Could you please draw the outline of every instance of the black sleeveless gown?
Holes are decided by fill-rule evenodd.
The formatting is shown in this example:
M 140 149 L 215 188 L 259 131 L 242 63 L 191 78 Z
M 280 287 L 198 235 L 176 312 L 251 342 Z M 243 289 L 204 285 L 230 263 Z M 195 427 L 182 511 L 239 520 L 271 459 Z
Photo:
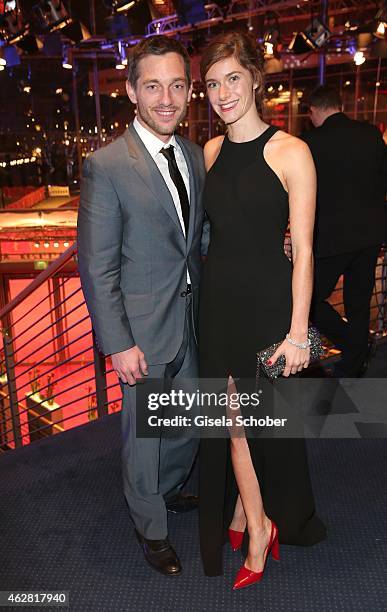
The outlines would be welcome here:
M 277 176 L 263 158 L 264 146 L 278 129 L 271 125 L 255 140 L 236 144 L 225 136 L 218 158 L 208 173 L 204 193 L 204 206 L 210 222 L 211 230 L 208 257 L 203 270 L 200 304 L 200 376 L 207 378 L 224 378 L 229 376 L 255 379 L 256 352 L 282 340 L 290 328 L 292 309 L 292 266 L 284 252 L 284 238 L 288 222 L 288 196 Z M 248 438 L 251 456 L 260 485 L 266 513 L 278 525 L 280 542 L 287 544 L 310 545 L 326 538 L 326 528 L 316 514 L 304 439 L 268 439 Z M 238 493 L 230 459 L 229 439 L 202 439 L 200 447 L 199 513 L 201 551 L 205 574 L 212 576 L 222 574 L 222 550 Z

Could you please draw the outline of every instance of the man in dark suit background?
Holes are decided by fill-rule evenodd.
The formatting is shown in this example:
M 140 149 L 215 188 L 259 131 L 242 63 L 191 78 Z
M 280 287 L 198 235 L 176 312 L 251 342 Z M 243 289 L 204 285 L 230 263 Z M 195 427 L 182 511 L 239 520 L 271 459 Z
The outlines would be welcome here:
M 370 354 L 371 347 L 369 336 L 370 303 L 374 284 L 376 263 L 381 244 L 387 239 L 387 216 L 385 200 L 386 182 L 386 147 L 378 128 L 367 123 L 352 120 L 341 111 L 342 103 L 339 93 L 331 86 L 318 86 L 309 99 L 311 119 L 316 128 L 302 135 L 310 147 L 316 167 L 318 183 L 315 234 L 315 281 L 311 312 L 312 321 L 343 353 L 335 373 L 340 376 L 355 377 L 363 374 Z M 343 275 L 343 296 L 346 322 L 327 301 L 341 275 Z

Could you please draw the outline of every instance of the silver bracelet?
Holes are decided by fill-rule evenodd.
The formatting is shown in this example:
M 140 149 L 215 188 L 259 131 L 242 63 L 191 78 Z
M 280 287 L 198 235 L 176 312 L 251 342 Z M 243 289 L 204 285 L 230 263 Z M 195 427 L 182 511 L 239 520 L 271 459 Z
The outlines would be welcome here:
M 306 342 L 302 343 L 298 343 L 296 342 L 291 338 L 289 333 L 287 333 L 286 336 L 286 340 L 292 345 L 297 347 L 298 348 L 302 349 L 306 349 L 310 347 L 311 346 L 311 342 L 309 338 L 308 338 Z

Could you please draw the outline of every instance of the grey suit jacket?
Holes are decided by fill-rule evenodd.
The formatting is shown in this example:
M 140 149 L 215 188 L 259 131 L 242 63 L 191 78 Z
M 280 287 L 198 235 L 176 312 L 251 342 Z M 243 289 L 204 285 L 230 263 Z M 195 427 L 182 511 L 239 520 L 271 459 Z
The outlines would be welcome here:
M 182 342 L 185 318 L 185 299 L 181 295 L 186 287 L 186 270 L 188 265 L 193 291 L 193 313 L 196 320 L 198 305 L 198 290 L 201 267 L 201 252 L 205 253 L 208 242 L 208 228 L 204 220 L 201 198 L 205 176 L 202 149 L 196 144 L 177 136 L 188 166 L 190 178 L 190 215 L 188 236 L 185 240 L 170 192 L 157 166 L 131 124 L 122 137 L 88 157 L 84 163 L 78 226 L 78 254 L 81 283 L 100 349 L 106 354 L 116 353 L 138 345 L 144 353 L 149 364 L 168 363 L 174 358 Z

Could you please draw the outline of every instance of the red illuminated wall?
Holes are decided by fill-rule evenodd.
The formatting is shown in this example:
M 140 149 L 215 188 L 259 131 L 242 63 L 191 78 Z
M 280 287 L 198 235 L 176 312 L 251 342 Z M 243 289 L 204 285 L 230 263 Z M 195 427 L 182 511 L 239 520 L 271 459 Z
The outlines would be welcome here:
M 57 301 L 61 302 L 61 314 L 56 310 L 53 296 L 54 280 L 50 278 L 12 312 L 12 337 L 14 342 L 18 400 L 23 435 L 29 433 L 26 406 L 27 401 L 26 394 L 31 393 L 31 378 L 38 377 L 40 389 L 44 397 L 47 393 L 48 375 L 54 373 L 54 389 L 55 403 L 59 405 L 58 415 L 64 420 L 63 428 L 67 429 L 88 422 L 91 396 L 95 395 L 95 379 L 92 343 L 91 324 L 78 277 L 58 278 Z M 115 373 L 109 373 L 107 377 L 108 401 L 117 400 L 116 406 L 109 406 L 109 412 L 119 409 L 121 396 Z M 13 299 L 32 281 L 29 279 L 10 279 L 10 294 Z M 58 313 L 62 318 L 62 328 L 57 328 Z M 23 443 L 28 443 L 30 437 L 26 435 Z M 111 368 L 109 359 L 107 369 Z M 60 345 L 58 333 L 62 341 Z

